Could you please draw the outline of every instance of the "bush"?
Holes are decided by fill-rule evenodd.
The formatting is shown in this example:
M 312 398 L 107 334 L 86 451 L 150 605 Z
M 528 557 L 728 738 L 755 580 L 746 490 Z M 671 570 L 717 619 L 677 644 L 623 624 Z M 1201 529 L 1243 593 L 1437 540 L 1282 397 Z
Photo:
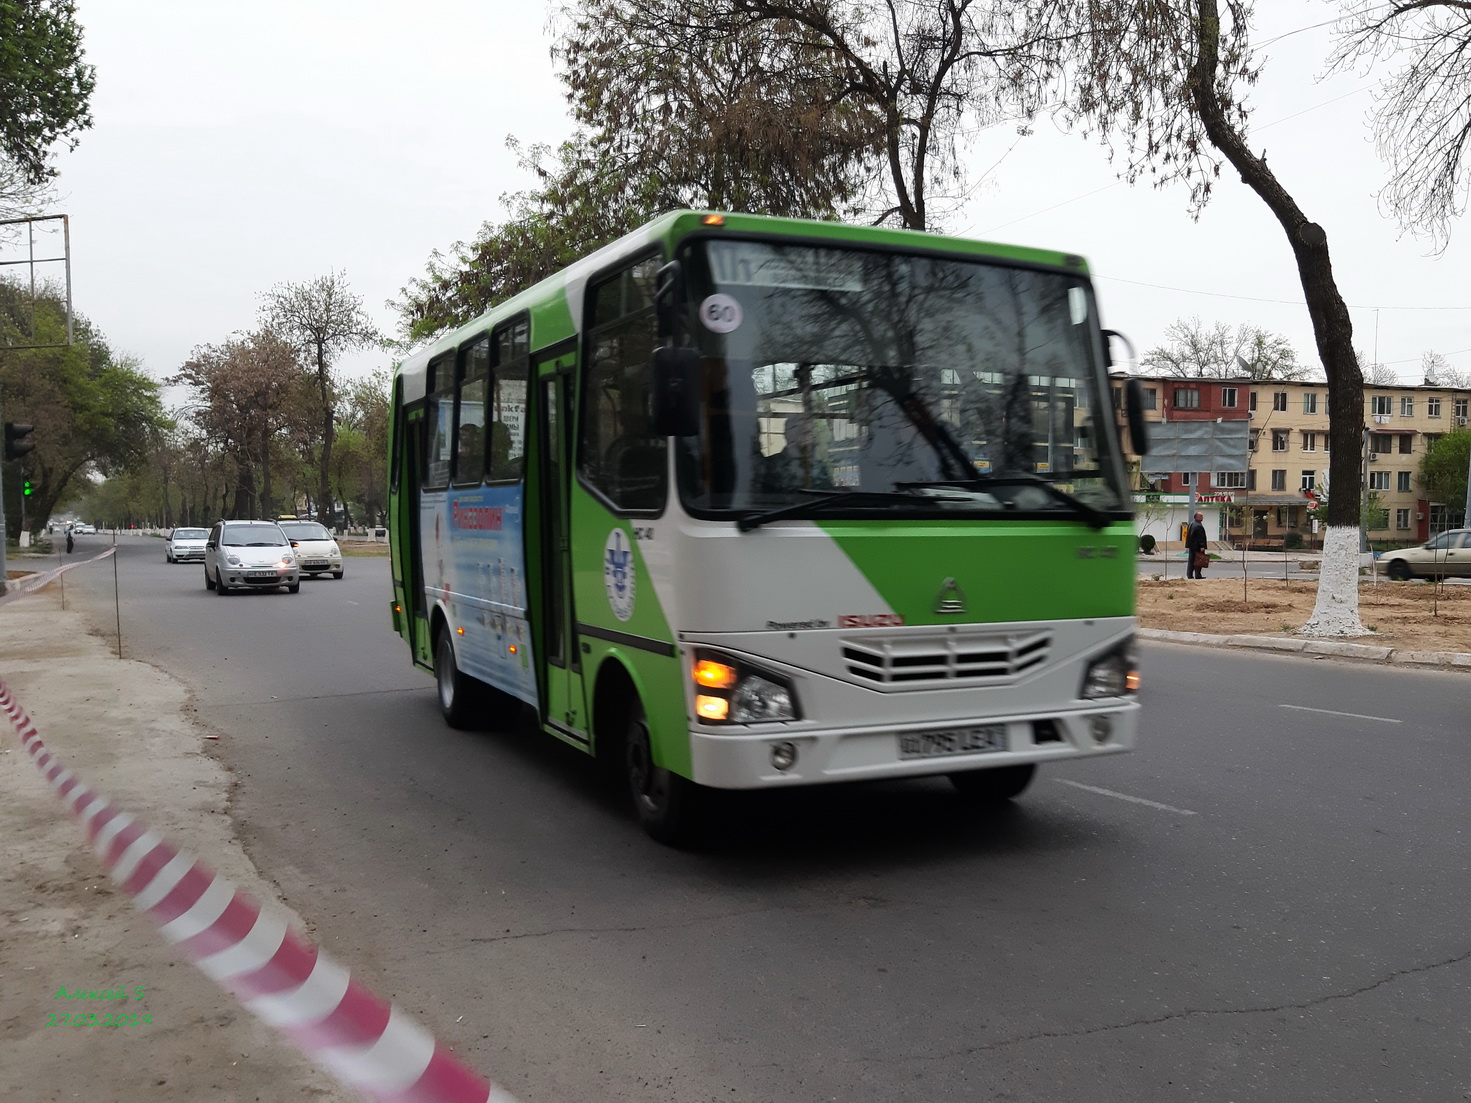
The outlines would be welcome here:
M 1289 532 L 1285 534 L 1283 544 L 1284 550 L 1301 550 L 1304 546 L 1304 539 L 1301 533 L 1297 532 Z
M 1142 534 L 1139 539 L 1139 546 L 1141 551 L 1146 554 L 1153 554 L 1156 547 L 1156 538 L 1150 534 Z

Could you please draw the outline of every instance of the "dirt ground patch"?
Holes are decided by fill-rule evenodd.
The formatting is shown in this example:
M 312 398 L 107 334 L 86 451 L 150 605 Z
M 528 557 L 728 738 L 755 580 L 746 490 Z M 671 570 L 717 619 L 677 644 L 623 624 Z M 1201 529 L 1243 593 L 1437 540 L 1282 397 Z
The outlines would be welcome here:
M 1311 616 L 1317 592 L 1317 581 L 1248 579 L 1245 583 L 1239 578 L 1140 580 L 1138 587 L 1138 615 L 1141 628 L 1221 634 L 1246 634 L 1290 637 Z M 1394 583 L 1381 580 L 1377 585 L 1366 580 L 1360 587 L 1360 620 L 1372 632 L 1351 642 L 1415 650 L 1471 653 L 1471 586 L 1435 586 L 1426 582 Z

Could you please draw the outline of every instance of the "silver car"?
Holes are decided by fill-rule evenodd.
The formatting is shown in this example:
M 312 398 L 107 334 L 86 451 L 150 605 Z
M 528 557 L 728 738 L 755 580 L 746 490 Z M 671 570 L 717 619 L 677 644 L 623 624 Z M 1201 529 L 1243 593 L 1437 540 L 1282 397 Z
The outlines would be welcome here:
M 174 563 L 196 560 L 203 561 L 205 557 L 205 546 L 209 534 L 206 528 L 175 528 L 167 539 L 165 547 L 167 562 Z
M 260 520 L 226 520 L 215 523 L 205 544 L 204 571 L 206 588 L 223 596 L 235 589 L 273 588 L 283 586 L 292 594 L 300 591 L 300 579 L 295 550 L 277 523 Z
M 1443 532 L 1422 546 L 1385 553 L 1378 562 L 1390 579 L 1401 581 L 1413 578 L 1471 577 L 1471 529 L 1456 529 Z

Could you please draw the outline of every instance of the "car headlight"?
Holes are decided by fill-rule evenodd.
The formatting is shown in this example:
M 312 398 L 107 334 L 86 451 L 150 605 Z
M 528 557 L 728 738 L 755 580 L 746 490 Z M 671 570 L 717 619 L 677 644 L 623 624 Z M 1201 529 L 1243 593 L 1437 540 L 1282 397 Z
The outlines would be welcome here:
M 696 686 L 695 709 L 700 719 L 709 722 L 752 723 L 798 719 L 799 715 L 794 691 L 789 681 L 781 676 L 718 653 L 701 650 L 696 653 L 692 676 Z
M 335 556 L 340 554 L 340 550 L 337 544 L 333 543 L 330 547 L 330 551 L 329 554 Z
M 1132 639 L 1125 644 L 1093 660 L 1086 668 L 1080 694 L 1081 698 L 1088 699 L 1123 696 L 1139 691 L 1140 677 Z
M 289 554 L 283 555 L 280 561 L 281 566 L 288 567 L 294 563 L 293 557 Z
M 229 565 L 237 566 L 241 566 L 241 561 L 238 556 L 232 553 L 227 553 L 226 560 Z

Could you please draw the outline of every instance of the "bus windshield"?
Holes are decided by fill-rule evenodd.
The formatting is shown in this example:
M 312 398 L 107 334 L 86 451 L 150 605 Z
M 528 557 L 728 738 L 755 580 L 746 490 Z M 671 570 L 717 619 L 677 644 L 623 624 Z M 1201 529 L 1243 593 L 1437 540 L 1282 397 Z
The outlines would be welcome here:
M 696 515 L 800 510 L 800 502 L 822 499 L 831 513 L 924 507 L 962 514 L 1085 512 L 1093 516 L 1127 511 L 1114 435 L 1098 420 L 1112 417 L 1102 376 L 1095 363 L 1096 322 L 1086 281 L 1063 273 L 940 257 L 762 241 L 699 239 L 682 253 L 689 332 L 702 355 L 702 430 L 681 443 L 680 486 L 686 505 Z

